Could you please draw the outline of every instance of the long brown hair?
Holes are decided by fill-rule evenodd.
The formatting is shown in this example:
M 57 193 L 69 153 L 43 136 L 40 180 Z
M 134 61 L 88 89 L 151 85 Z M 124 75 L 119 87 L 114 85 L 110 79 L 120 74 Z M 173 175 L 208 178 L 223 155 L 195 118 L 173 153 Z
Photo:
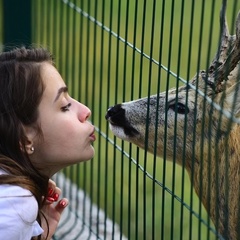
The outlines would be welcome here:
M 40 211 L 42 204 L 42 196 L 46 196 L 47 192 L 49 178 L 43 175 L 35 168 L 31 162 L 24 146 L 25 146 L 27 139 L 25 135 L 23 126 L 31 126 L 36 128 L 41 137 L 41 131 L 40 126 L 37 125 L 38 113 L 38 109 L 44 90 L 44 86 L 40 72 L 42 63 L 47 62 L 53 64 L 52 56 L 48 50 L 41 48 L 37 48 L 27 49 L 23 47 L 21 48 L 17 48 L 9 52 L 0 53 L 0 168 L 9 174 L 4 175 L 0 175 L 0 184 L 12 184 L 20 186 L 31 191 L 38 203 L 39 208 L 38 219 L 41 225 L 40 216 Z

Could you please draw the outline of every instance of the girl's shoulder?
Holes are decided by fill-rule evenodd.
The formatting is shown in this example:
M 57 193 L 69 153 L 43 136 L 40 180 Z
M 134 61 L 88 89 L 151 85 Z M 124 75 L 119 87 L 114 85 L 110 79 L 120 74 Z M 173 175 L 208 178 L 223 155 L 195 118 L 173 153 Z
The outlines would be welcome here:
M 4 184 L 0 184 L 0 198 L 3 197 L 12 197 L 25 196 L 33 197 L 32 193 L 28 190 L 16 185 Z M 0 169 L 0 175 L 4 174 L 8 174 L 6 172 Z
M 23 236 L 23 238 L 20 237 L 19 239 L 27 239 L 25 238 L 28 234 L 32 235 L 30 237 L 39 235 L 43 231 L 36 221 L 37 216 L 38 212 L 38 204 L 35 198 L 30 191 L 21 187 L 16 185 L 4 184 L 0 184 L 0 234 L 6 233 L 10 233 L 14 229 L 15 232 Z M 6 174 L 1 169 L 0 174 Z

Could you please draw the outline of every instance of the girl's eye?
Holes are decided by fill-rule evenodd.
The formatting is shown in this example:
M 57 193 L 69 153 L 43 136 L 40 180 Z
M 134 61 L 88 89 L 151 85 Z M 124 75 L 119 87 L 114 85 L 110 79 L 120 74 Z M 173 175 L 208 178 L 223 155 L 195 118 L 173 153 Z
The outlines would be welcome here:
M 69 103 L 65 106 L 61 107 L 61 110 L 64 112 L 69 111 L 69 109 L 71 105 L 71 103 Z

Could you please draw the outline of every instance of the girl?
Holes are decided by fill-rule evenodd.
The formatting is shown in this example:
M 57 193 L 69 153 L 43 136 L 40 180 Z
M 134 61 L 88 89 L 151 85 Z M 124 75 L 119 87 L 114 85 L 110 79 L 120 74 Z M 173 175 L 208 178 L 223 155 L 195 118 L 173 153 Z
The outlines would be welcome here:
M 59 201 L 60 190 L 50 178 L 61 169 L 70 165 L 91 159 L 94 155 L 93 141 L 95 141 L 94 126 L 88 122 L 91 112 L 88 108 L 69 96 L 67 87 L 59 73 L 54 66 L 51 54 L 45 49 L 34 49 L 18 48 L 11 51 L 0 54 L 0 237 L 6 240 L 18 239 L 22 240 L 33 239 L 51 239 L 56 229 L 63 210 L 68 205 L 68 201 L 65 197 Z

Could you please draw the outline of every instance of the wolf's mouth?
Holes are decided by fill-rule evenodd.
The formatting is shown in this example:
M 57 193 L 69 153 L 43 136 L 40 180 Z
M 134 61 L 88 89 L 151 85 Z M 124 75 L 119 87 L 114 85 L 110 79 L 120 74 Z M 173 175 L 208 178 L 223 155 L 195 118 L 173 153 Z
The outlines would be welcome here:
M 121 104 L 118 104 L 114 106 L 109 108 L 105 116 L 106 120 L 113 126 L 122 128 L 126 136 L 132 137 L 139 134 L 139 132 L 133 127 L 131 125 L 127 120 L 125 114 L 125 109 L 122 108 Z

